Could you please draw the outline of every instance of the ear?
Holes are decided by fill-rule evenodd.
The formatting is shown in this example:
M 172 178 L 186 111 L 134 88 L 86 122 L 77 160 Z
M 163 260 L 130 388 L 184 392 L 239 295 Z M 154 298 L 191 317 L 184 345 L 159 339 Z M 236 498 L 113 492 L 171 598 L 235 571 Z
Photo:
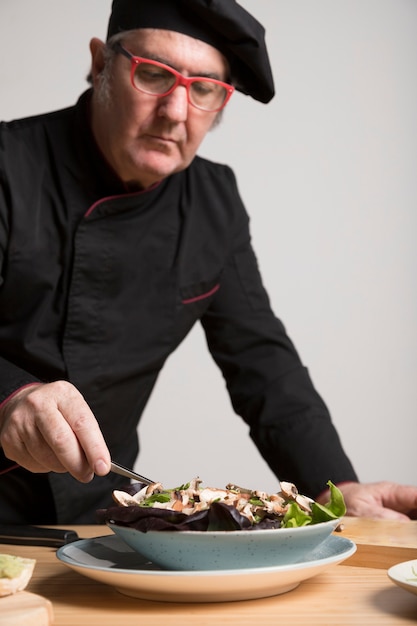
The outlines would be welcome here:
M 97 81 L 104 67 L 104 59 L 103 50 L 105 45 L 104 42 L 97 38 L 93 38 L 90 42 L 91 64 L 91 74 L 94 86 L 96 86 Z

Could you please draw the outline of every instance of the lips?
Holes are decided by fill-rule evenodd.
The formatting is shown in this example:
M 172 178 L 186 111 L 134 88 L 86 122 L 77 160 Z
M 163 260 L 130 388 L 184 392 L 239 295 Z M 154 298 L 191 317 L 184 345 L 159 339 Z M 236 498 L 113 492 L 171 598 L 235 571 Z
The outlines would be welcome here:
M 145 146 L 150 150 L 154 150 L 163 153 L 167 155 L 171 155 L 172 151 L 176 149 L 179 145 L 179 139 L 170 136 L 147 134 L 141 137 L 145 142 Z
M 153 135 L 151 134 L 147 136 L 151 139 L 151 140 L 164 143 L 178 143 L 179 140 L 173 137 L 164 136 L 160 135 Z

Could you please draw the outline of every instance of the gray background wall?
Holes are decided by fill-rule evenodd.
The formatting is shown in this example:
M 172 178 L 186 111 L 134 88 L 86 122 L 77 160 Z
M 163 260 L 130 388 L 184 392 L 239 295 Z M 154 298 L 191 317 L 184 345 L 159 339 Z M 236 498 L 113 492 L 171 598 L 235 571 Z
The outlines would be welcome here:
M 242 4 L 267 26 L 267 35 L 278 95 L 267 107 L 236 93 L 225 113 L 223 123 L 207 137 L 200 154 L 232 165 L 240 182 L 240 190 L 252 218 L 254 244 L 274 309 L 285 324 L 313 378 L 330 409 L 345 446 L 363 480 L 389 479 L 416 484 L 417 327 L 416 265 L 417 197 L 417 1 L 407 0 L 242 0 Z M 199 475 L 206 484 L 221 486 L 230 481 L 273 491 L 277 483 L 249 440 L 246 426 L 233 414 L 219 371 L 209 358 L 201 331 L 197 327 L 167 364 L 139 429 L 143 449 L 136 469 L 171 486 Z M 0 119 L 7 120 L 70 105 L 86 87 L 84 78 L 89 68 L 88 42 L 93 35 L 104 38 L 111 0 L 0 0 Z

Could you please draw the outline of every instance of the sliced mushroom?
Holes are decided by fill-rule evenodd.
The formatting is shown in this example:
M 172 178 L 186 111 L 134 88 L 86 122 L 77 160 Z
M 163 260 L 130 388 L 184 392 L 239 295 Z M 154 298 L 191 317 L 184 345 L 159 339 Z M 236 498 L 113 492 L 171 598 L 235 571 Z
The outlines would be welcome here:
M 296 503 L 300 506 L 301 509 L 308 513 L 311 513 L 312 509 L 311 508 L 311 504 L 312 500 L 309 498 L 300 494 L 298 494 L 295 499 Z
M 298 490 L 296 486 L 292 483 L 286 482 L 281 481 L 281 491 L 279 495 L 283 495 L 285 498 L 295 500 L 297 495 L 298 495 Z
M 134 505 L 137 506 L 138 502 L 134 497 L 127 493 L 123 491 L 118 490 L 114 490 L 112 494 L 113 499 L 115 502 L 121 506 L 125 506 L 125 507 Z

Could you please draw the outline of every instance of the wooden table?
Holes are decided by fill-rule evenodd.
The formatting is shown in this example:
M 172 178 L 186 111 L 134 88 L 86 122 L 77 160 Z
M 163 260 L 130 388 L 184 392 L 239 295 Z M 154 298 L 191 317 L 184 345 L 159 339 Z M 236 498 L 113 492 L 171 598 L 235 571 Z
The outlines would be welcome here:
M 144 601 L 124 596 L 112 588 L 83 576 L 58 561 L 53 548 L 0 545 L 0 551 L 37 559 L 34 575 L 26 591 L 44 596 L 52 602 L 55 626 L 254 626 L 306 626 L 348 626 L 373 626 L 417 624 L 417 596 L 393 584 L 387 576 L 387 568 L 396 563 L 417 558 L 417 522 L 404 523 L 345 518 L 343 535 L 355 541 L 358 547 L 357 552 L 342 564 L 336 565 L 313 578 L 300 584 L 298 588 L 288 593 L 264 599 L 239 602 L 188 604 Z M 104 535 L 110 532 L 105 527 L 79 526 L 74 528 L 82 538 Z

